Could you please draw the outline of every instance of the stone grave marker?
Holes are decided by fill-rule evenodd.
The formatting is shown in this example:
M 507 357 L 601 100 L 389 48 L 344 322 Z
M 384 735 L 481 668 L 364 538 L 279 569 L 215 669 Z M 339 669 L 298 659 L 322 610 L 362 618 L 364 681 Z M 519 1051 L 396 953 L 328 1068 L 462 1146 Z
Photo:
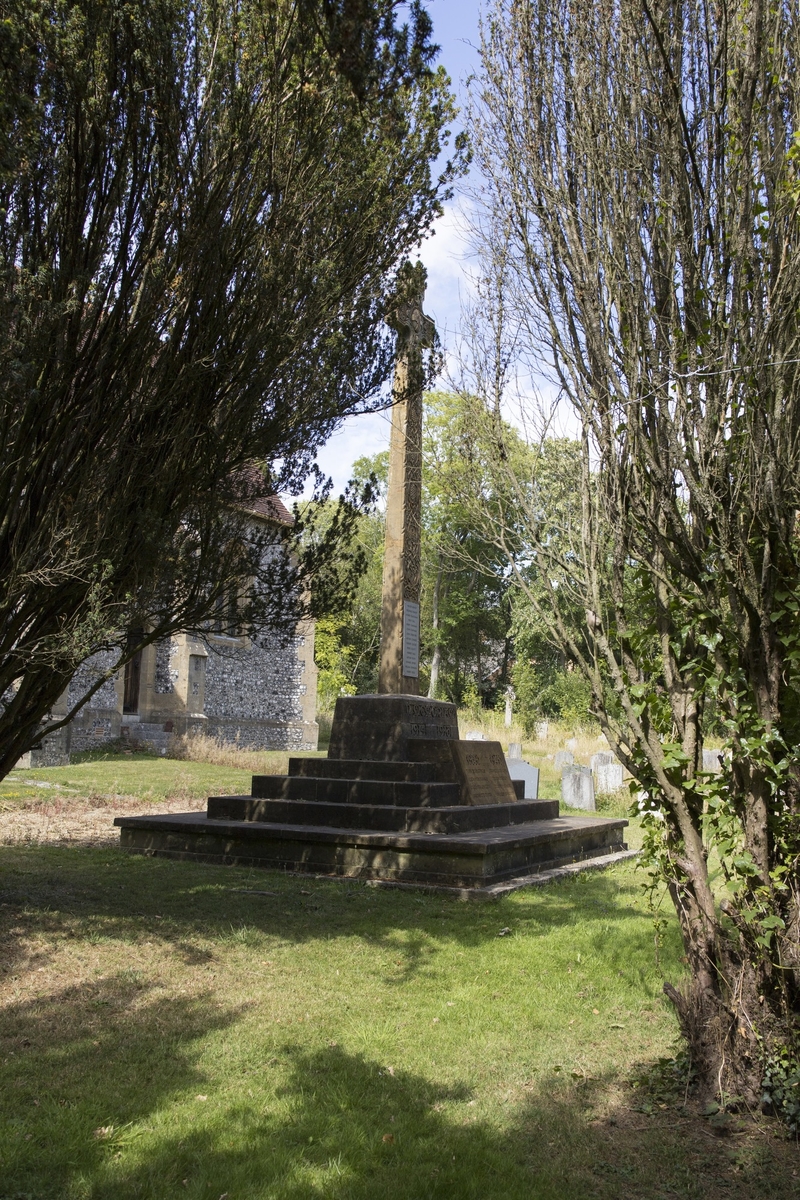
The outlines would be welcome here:
M 557 752 L 554 757 L 554 764 L 557 771 L 565 766 L 574 764 L 575 760 L 574 755 L 571 750 L 563 750 Z
M 513 756 L 509 753 L 506 757 L 509 774 L 512 780 L 523 780 L 525 785 L 524 799 L 529 800 L 538 799 L 539 781 L 539 769 L 523 759 L 521 755 Z
M 703 748 L 703 770 L 712 773 L 720 773 L 722 769 L 721 757 L 722 753 L 718 750 Z
M 577 764 L 565 764 L 562 769 L 562 800 L 565 805 L 590 811 L 595 811 L 596 807 L 595 802 L 594 781 L 591 769 Z
M 535 735 L 538 740 L 542 741 L 547 739 L 549 731 L 549 721 L 540 721 L 535 726 Z
M 591 768 L 595 773 L 600 766 L 613 764 L 615 761 L 615 755 L 610 751 L 600 751 L 591 756 L 590 762 Z
M 594 773 L 596 780 L 596 789 L 598 793 L 612 793 L 622 789 L 624 781 L 624 771 L 621 763 L 612 762 L 599 764 Z
M 487 739 L 486 735 L 482 732 L 478 731 L 470 731 L 465 734 L 464 740 L 471 741 L 486 741 Z
M 510 743 L 506 758 L 509 760 L 520 760 L 522 757 L 522 743 Z
M 576 738 L 569 738 L 565 743 L 565 748 L 575 753 L 578 748 L 578 742 Z

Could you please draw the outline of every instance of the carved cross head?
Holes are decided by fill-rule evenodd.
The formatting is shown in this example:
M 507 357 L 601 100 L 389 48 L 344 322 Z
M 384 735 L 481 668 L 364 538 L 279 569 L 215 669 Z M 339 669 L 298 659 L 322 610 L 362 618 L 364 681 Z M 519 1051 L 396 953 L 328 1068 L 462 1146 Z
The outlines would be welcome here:
M 415 264 L 405 263 L 399 272 L 395 305 L 386 320 L 398 335 L 397 353 L 430 348 L 435 345 L 436 330 L 434 321 L 424 313 L 422 306 L 427 278 L 427 274 L 422 262 Z

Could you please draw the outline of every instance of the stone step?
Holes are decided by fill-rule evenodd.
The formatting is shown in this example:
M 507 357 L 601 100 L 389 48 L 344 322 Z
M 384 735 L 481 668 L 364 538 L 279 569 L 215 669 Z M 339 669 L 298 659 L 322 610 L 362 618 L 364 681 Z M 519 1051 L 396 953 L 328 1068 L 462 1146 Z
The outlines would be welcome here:
M 163 755 L 166 751 L 171 735 L 164 728 L 163 724 L 137 721 L 126 723 L 123 727 L 123 735 L 128 737 L 132 740 L 148 746 L 158 751 Z
M 328 876 L 406 882 L 424 885 L 476 889 L 564 864 L 624 851 L 623 832 L 626 820 L 583 817 L 559 818 L 496 829 L 456 834 L 393 833 L 291 825 L 268 825 L 256 822 L 210 820 L 202 813 L 115 818 L 114 824 L 121 828 L 121 846 L 130 852 L 207 862 L 279 869 Z
M 366 779 L 332 779 L 295 776 L 260 775 L 252 777 L 252 797 L 260 799 L 278 799 L 347 804 L 400 806 L 407 807 L 443 807 L 461 804 L 461 788 L 455 783 L 417 782 L 396 782 Z
M 288 774 L 293 777 L 328 779 L 368 780 L 392 782 L 456 782 L 451 764 L 444 772 L 436 764 L 423 762 L 332 759 L 318 758 L 293 758 L 289 759 Z
M 290 758 L 288 771 L 289 777 L 333 780 L 429 783 L 458 783 L 452 761 L 445 763 L 360 760 L 341 760 L 298 758 Z M 511 781 L 518 799 L 524 799 L 524 781 Z
M 511 805 L 453 806 L 442 808 L 416 808 L 386 805 L 342 804 L 230 796 L 208 798 L 207 815 L 209 820 L 257 822 L 267 824 L 311 826 L 353 830 L 410 833 L 460 833 L 553 819 L 558 816 L 558 801 L 522 801 Z

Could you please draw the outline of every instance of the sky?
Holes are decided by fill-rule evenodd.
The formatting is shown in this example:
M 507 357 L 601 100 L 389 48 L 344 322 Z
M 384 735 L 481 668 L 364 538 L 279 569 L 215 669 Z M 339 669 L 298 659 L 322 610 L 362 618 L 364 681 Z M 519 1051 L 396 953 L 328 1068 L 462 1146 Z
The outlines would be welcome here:
M 457 189 L 453 201 L 447 204 L 442 217 L 436 222 L 434 235 L 423 244 L 419 256 L 428 270 L 428 284 L 424 308 L 433 317 L 445 352 L 452 346 L 459 323 L 461 298 L 468 292 L 467 265 L 467 249 L 460 231 L 459 206 L 461 199 Z M 439 60 L 450 76 L 454 92 L 463 106 L 466 79 L 478 66 L 480 0 L 428 0 L 427 7 L 433 22 L 434 41 L 441 46 Z M 388 449 L 391 414 L 387 411 L 351 418 L 333 435 L 319 453 L 317 461 L 322 471 L 333 479 L 335 495 L 340 493 L 348 482 L 353 462 L 360 457 Z

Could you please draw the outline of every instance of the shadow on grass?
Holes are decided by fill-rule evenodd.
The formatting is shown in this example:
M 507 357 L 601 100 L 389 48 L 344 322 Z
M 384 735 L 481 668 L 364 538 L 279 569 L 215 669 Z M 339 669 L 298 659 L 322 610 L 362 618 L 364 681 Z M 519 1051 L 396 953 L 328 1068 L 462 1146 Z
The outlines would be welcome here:
M 504 1123 L 482 1116 L 481 1100 L 464 1087 L 442 1087 L 419 1075 L 385 1066 L 334 1046 L 310 1052 L 288 1042 L 271 1059 L 253 1062 L 238 1091 L 208 1096 L 200 1115 L 180 1106 L 181 1092 L 189 1096 L 204 1085 L 190 1058 L 193 1039 L 236 1020 L 233 1010 L 211 1017 L 196 1004 L 163 1004 L 153 997 L 132 1012 L 128 983 L 108 980 L 100 998 L 125 1010 L 86 1022 L 85 1035 L 61 1041 L 56 1012 L 42 1011 L 28 1054 L 45 1058 L 54 1071 L 55 1089 L 33 1109 L 20 1060 L 3 1086 L 18 1086 L 18 1126 L 7 1143 L 0 1198 L 45 1200 L 171 1200 L 178 1196 L 199 1200 L 385 1200 L 613 1200 L 659 1200 L 676 1194 L 710 1200 L 725 1196 L 750 1200 L 791 1194 L 790 1165 L 785 1157 L 775 1163 L 756 1150 L 734 1162 L 724 1147 L 675 1109 L 654 1120 L 621 1108 L 599 1120 L 593 1117 L 594 1095 L 608 1083 L 532 1080 L 525 1100 L 513 1107 Z M 73 993 L 52 1002 L 68 1014 L 80 1002 Z M 90 1097 L 74 1121 L 70 1097 Z M 276 1074 L 277 1086 L 258 1085 L 255 1077 Z M 93 1137 L 93 1121 L 105 1129 L 105 1136 Z M 31 1023 L 32 1012 L 17 1014 Z
M 0 1197 L 71 1196 L 67 1182 L 98 1177 L 109 1154 L 103 1131 L 112 1124 L 122 1130 L 147 1121 L 153 1112 L 202 1087 L 203 1078 L 192 1062 L 192 1044 L 212 1031 L 234 1025 L 242 1010 L 232 1006 L 222 1009 L 205 994 L 184 999 L 158 997 L 157 988 L 138 971 L 126 971 L 4 1007 L 0 1029 L 0 1111 L 4 1110 L 6 1137 L 0 1151 Z
M 219 1095 L 198 1064 L 217 1031 L 235 1046 L 242 1007 L 218 1004 L 214 993 L 167 999 L 144 971 L 124 970 L 42 998 L 6 1002 L 0 1030 L 0 1107 L 6 1108 L 8 1136 L 0 1149 L 0 1200 L 174 1200 L 174 1196 L 202 1200 L 292 1200 L 584 1200 L 659 1200 L 671 1196 L 754 1199 L 797 1194 L 797 1176 L 762 1146 L 720 1142 L 678 1108 L 634 1113 L 630 1093 L 619 1092 L 609 1113 L 616 1081 L 536 1073 L 506 1106 L 459 1083 L 445 1088 L 423 1074 L 329 1046 L 269 1039 L 227 1068 Z M 547 953 L 569 963 L 577 941 L 602 956 L 603 970 L 625 975 L 634 985 L 653 957 L 651 919 L 633 902 L 639 888 L 630 870 L 587 875 L 483 906 L 432 895 L 380 890 L 354 884 L 127 856 L 118 851 L 0 847 L 0 953 L 7 973 L 45 966 L 61 938 L 140 944 L 145 937 L 190 965 L 210 962 L 225 942 L 253 946 L 268 938 L 290 946 L 315 939 L 358 938 L 388 953 L 371 967 L 383 986 L 412 981 L 427 970 L 437 949 L 450 945 L 467 952 L 497 941 L 501 928 L 529 942 L 535 959 L 537 936 L 558 932 Z M 662 954 L 677 969 L 679 948 L 673 929 Z
M 631 866 L 604 872 L 592 872 L 489 902 L 466 902 L 433 893 L 375 888 L 359 881 L 333 880 L 130 855 L 109 849 L 0 847 L 0 931 L 7 926 L 0 947 L 0 969 L 26 965 L 25 933 L 32 923 L 41 936 L 63 936 L 80 927 L 81 936 L 137 941 L 145 935 L 172 946 L 185 963 L 208 961 L 212 951 L 194 946 L 192 939 L 275 938 L 292 945 L 319 939 L 358 936 L 365 942 L 391 951 L 401 969 L 386 974 L 386 986 L 403 984 L 424 968 L 434 946 L 454 942 L 467 951 L 495 940 L 502 929 L 530 939 L 557 929 L 563 936 L 558 950 L 566 963 L 572 953 L 573 932 L 579 925 L 581 947 L 594 950 L 609 968 L 630 976 L 638 960 L 653 963 L 653 926 Z M 661 952 L 665 969 L 680 976 L 680 946 L 676 922 L 669 921 Z

